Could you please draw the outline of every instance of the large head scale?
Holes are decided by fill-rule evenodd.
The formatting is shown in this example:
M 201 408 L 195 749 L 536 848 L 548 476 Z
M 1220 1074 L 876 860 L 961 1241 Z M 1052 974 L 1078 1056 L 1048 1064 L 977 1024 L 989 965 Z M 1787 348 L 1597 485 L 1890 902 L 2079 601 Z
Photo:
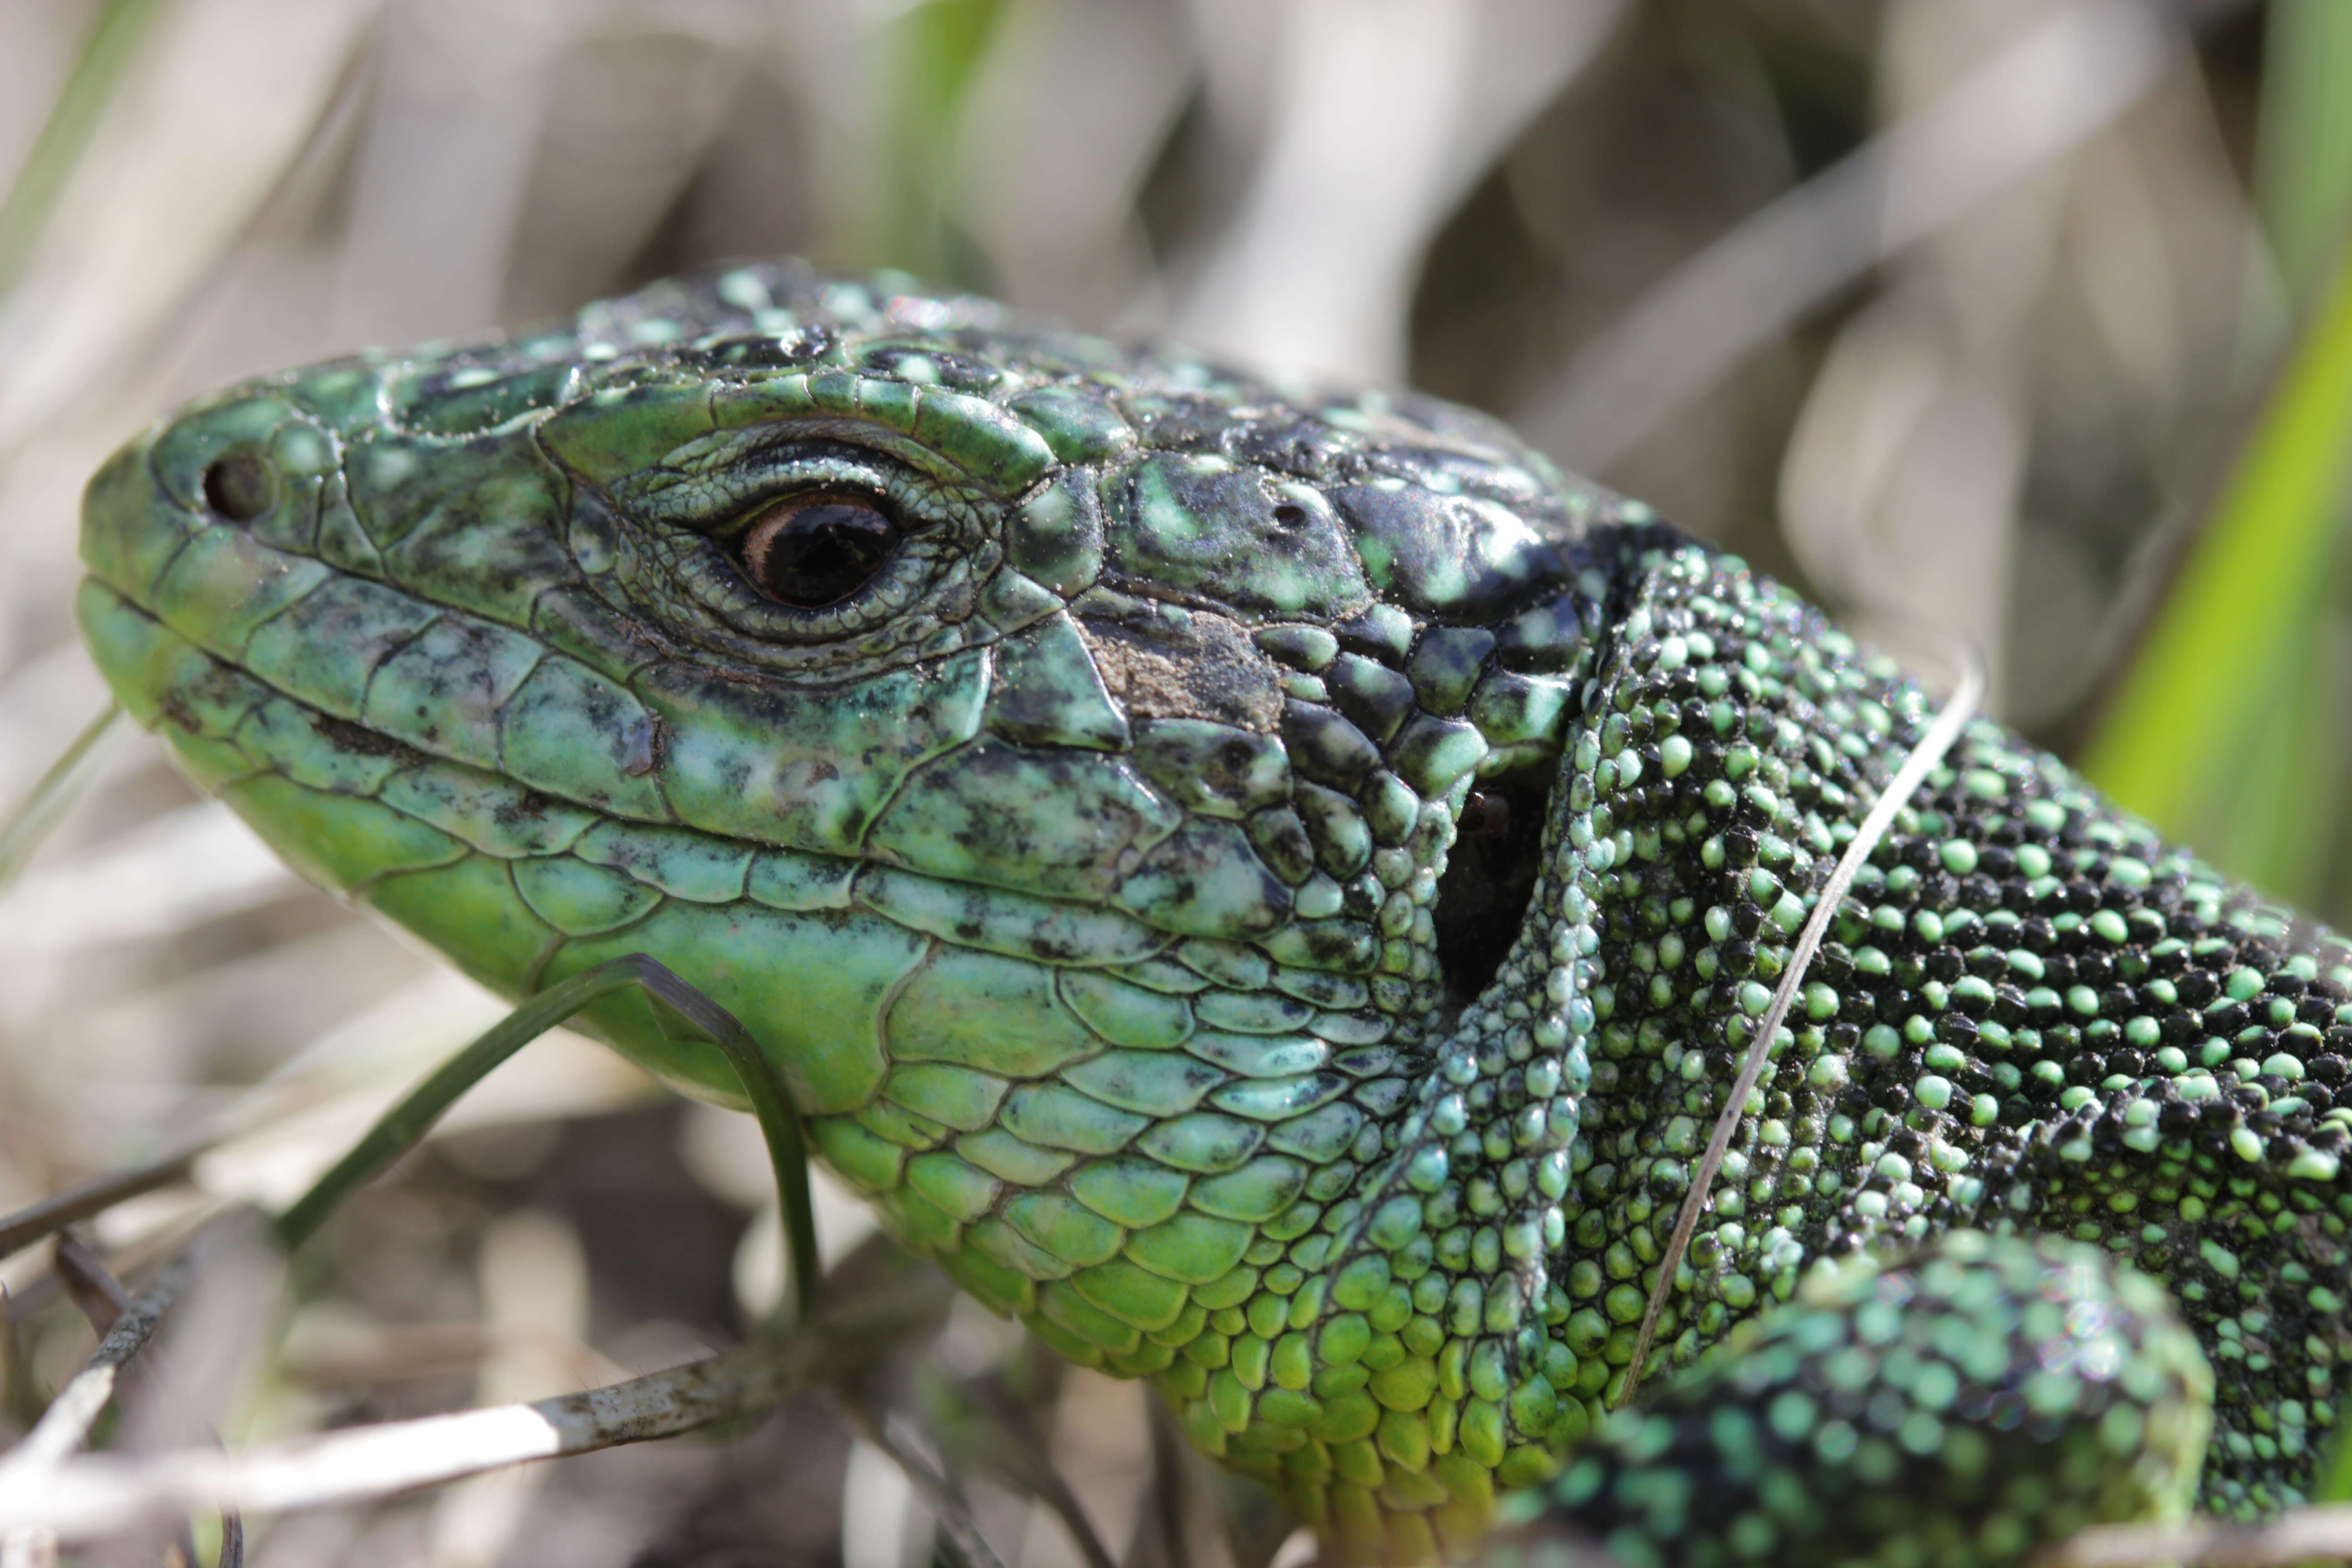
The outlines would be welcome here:
M 1175 353 L 1142 353 L 1013 317 L 989 304 L 762 264 L 657 286 L 545 332 L 409 355 L 368 355 L 249 383 L 184 412 L 119 452 L 88 493 L 82 625 L 112 685 L 193 773 L 318 882 L 371 906 L 510 995 L 627 952 L 648 952 L 732 1010 L 781 1065 L 830 1161 L 983 1296 L 1023 1309 L 1065 1350 L 1135 1373 L 1167 1364 L 1154 1331 L 1247 1297 L 1295 1205 L 1335 1196 L 1385 1148 L 1434 1029 L 1506 960 L 1579 666 L 1608 591 L 1591 542 L 1629 508 L 1573 488 L 1492 423 L 1423 399 L 1286 394 Z M 691 1093 L 731 1096 L 724 1061 L 634 1000 L 604 1005 L 586 1026 Z M 1444 878 L 1466 810 L 1496 835 L 1474 877 Z

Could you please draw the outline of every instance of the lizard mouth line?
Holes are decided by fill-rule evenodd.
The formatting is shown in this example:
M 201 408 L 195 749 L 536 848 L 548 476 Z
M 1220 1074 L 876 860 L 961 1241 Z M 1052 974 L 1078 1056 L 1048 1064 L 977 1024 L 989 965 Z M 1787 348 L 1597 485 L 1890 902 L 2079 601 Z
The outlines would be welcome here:
M 645 820 L 513 779 L 322 707 L 315 699 L 208 649 L 109 584 L 86 578 L 81 615 L 90 645 L 117 689 L 145 694 L 133 716 L 168 735 L 182 763 L 206 789 L 226 795 L 281 852 L 297 853 L 235 786 L 271 777 L 310 793 L 373 801 L 484 853 L 502 858 L 574 854 L 599 844 L 611 867 L 670 898 L 713 904 L 745 896 L 777 908 L 864 907 L 902 926 L 969 946 L 1058 965 L 1116 967 L 1156 959 L 1188 939 L 1095 901 L 1016 889 L 921 868 L 725 834 L 690 824 Z M 323 877 L 308 858 L 315 879 L 347 896 L 364 898 L 374 881 L 415 868 L 401 859 L 355 876 L 351 867 Z
M 452 953 L 475 978 L 509 995 L 526 994 L 607 958 L 642 951 L 667 964 L 740 1019 L 784 1073 L 797 1104 L 818 1121 L 828 1157 L 855 1168 L 856 1134 L 832 1121 L 872 1110 L 877 1092 L 904 1066 L 917 1094 L 978 1085 L 1003 1094 L 999 1078 L 973 1074 L 974 1052 L 1045 1097 L 1040 1115 L 1086 1098 L 1085 1117 L 1151 1126 L 1129 1102 L 1166 1114 L 1214 1090 L 1244 1142 L 1261 1120 L 1312 1114 L 1363 1071 L 1386 1070 L 1392 1020 L 1370 1009 L 1361 981 L 1286 966 L 1153 927 L 1118 910 L 961 881 L 869 859 L 803 851 L 601 813 L 322 710 L 195 644 L 103 583 L 86 584 L 79 611 L 90 648 L 134 716 L 165 738 L 183 766 L 307 877 Z M 642 1008 L 578 1022 L 655 1074 L 697 1098 L 743 1108 L 726 1065 Z M 1055 1075 L 1100 1057 L 1084 1079 L 1112 1098 L 1109 1110 Z M 940 1108 L 960 1127 L 978 1114 L 951 1096 Z M 1158 1066 L 1150 1084 L 1129 1083 L 1141 1050 Z

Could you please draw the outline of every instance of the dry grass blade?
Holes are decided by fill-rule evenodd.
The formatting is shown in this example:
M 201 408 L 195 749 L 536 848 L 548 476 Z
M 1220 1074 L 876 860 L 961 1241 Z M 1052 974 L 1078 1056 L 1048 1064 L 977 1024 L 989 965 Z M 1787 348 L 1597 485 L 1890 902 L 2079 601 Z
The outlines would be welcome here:
M 857 1401 L 846 1402 L 854 1421 L 868 1439 L 894 1461 L 938 1521 L 941 1551 L 957 1568 L 1004 1568 L 1002 1559 L 983 1536 L 966 1495 L 927 1439 L 901 1415 L 870 1409 Z
M 195 1447 L 141 1457 L 91 1456 L 62 1465 L 48 1458 L 56 1440 L 26 1464 L 15 1461 L 43 1436 L 39 1428 L 0 1468 L 0 1531 L 48 1530 L 68 1540 L 113 1532 L 201 1509 L 280 1511 L 375 1499 L 511 1465 L 671 1436 L 771 1406 L 793 1394 L 854 1372 L 908 1329 L 936 1315 L 949 1293 L 942 1276 L 907 1268 L 868 1290 L 847 1294 L 805 1327 L 770 1334 L 722 1354 L 598 1389 L 531 1402 L 354 1428 L 233 1454 Z
M 0 1258 L 124 1202 L 185 1179 L 205 1149 L 201 1144 L 138 1169 L 98 1177 L 0 1218 Z
M 1212 52 L 1211 73 L 1255 82 L 1266 119 L 1263 144 L 1233 221 L 1187 292 L 1172 323 L 1186 337 L 1228 355 L 1291 373 L 1394 380 L 1405 365 L 1404 329 L 1418 260 L 1445 216 L 1536 111 L 1588 65 L 1624 14 L 1619 0 L 1516 6 L 1467 6 L 1450 0 L 1405 0 L 1379 6 L 1316 3 L 1265 8 L 1258 47 Z M 1316 211 L 1320 222 L 1300 225 L 1301 210 Z
M 2152 8 L 2116 0 L 2089 0 L 2057 13 L 1938 101 L 1779 199 L 1668 275 L 1568 366 L 1552 391 L 1517 421 L 1528 435 L 1586 471 L 1600 471 L 1753 350 L 1780 335 L 1794 316 L 1886 258 L 1936 231 L 1989 196 L 2068 154 L 2139 100 L 2174 55 L 2174 42 Z
M 17 1323 L 17 1300 L 4 1285 L 0 1285 L 0 1422 L 5 1422 L 6 1436 L 13 1437 L 37 1425 L 42 1412 L 36 1384 Z
M 112 1395 L 119 1373 L 147 1345 L 163 1316 L 185 1288 L 193 1271 L 192 1249 L 182 1250 L 120 1313 L 87 1364 L 57 1396 L 34 1429 L 21 1443 L 0 1458 L 0 1498 L 37 1491 L 48 1484 L 50 1472 L 80 1446 Z M 0 1508 L 0 1528 L 16 1528 Z M 27 1520 L 20 1523 L 36 1527 L 43 1521 Z
M 1087 1568 L 1116 1568 L 1117 1561 L 1100 1537 L 1070 1484 L 1052 1462 L 1050 1437 L 1041 1426 L 1037 1412 L 1013 1394 L 999 1370 L 972 1381 L 965 1390 L 974 1413 L 994 1427 L 1000 1438 L 990 1450 L 1004 1475 L 1050 1510 L 1067 1529 Z
M 2314 1561 L 2352 1561 L 2352 1503 L 2305 1508 L 2263 1523 L 2249 1524 L 2200 1519 L 2175 1525 L 2112 1525 L 2092 1528 L 2037 1560 L 2042 1568 L 2151 1568 L 2176 1563 L 2185 1568 L 2282 1568 Z
M 1151 1483 L 1149 1494 L 1149 1536 L 1139 1534 L 1137 1560 L 1154 1568 L 1181 1568 L 1192 1559 L 1187 1549 L 1186 1479 L 1187 1460 L 1197 1461 L 1164 1404 L 1155 1399 L 1148 1408 L 1147 1429 L 1151 1467 Z
M 1849 886 L 1927 774 L 1937 766 L 1977 711 L 1986 686 L 1981 660 L 1970 650 L 1965 650 L 1958 686 L 1891 777 L 1836 863 L 1797 940 L 1789 965 L 1755 1032 L 1742 1068 L 1731 1087 L 1699 1164 L 1694 1172 L 1642 1319 L 1618 1403 L 1630 1401 L 1640 1381 L 1655 1330 L 1697 1221 L 1774 1039 Z
M 128 1292 L 95 1252 L 69 1231 L 59 1237 L 55 1251 L 55 1268 L 66 1291 L 100 1335 L 107 1334 L 131 1302 Z

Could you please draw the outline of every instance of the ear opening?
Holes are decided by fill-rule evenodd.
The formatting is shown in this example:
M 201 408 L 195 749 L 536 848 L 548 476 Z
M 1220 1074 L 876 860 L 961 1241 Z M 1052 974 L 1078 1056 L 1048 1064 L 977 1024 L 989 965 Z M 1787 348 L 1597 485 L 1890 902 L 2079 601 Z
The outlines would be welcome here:
M 1433 910 L 1436 954 L 1449 1006 L 1458 1008 L 1475 1001 L 1493 979 L 1523 925 L 1539 875 L 1548 797 L 1559 778 L 1560 762 L 1555 757 L 1533 761 L 1477 783 L 1465 803 Z

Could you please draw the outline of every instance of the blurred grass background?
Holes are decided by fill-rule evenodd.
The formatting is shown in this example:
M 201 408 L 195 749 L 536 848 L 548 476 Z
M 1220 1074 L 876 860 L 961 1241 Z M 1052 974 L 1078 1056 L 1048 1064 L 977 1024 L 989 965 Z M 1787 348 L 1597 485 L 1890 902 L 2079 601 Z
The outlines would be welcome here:
M 1405 379 L 1512 418 L 1545 449 L 1790 580 L 1927 668 L 1955 633 L 1983 650 L 1998 710 L 2236 873 L 2339 924 L 2352 916 L 2352 641 L 2344 548 L 2352 435 L 2352 5 L 2334 0 L 10 0 L 0 32 L 0 800 L 25 789 L 102 700 L 69 626 L 78 487 L 113 444 L 184 397 L 232 377 L 348 349 L 478 332 L 724 255 L 795 251 L 845 268 L 891 264 L 1112 331 L 1175 332 L 1235 360 L 1334 377 Z M 130 1268 L 205 1206 L 244 1194 L 283 1199 L 398 1086 L 494 1016 L 495 1005 L 295 881 L 127 737 L 0 912 L 0 1209 L 157 1151 L 226 1115 L 253 1131 L 200 1164 L 194 1184 L 109 1216 L 94 1238 Z M 428 1151 L 341 1223 L 298 1272 L 269 1377 L 232 1425 L 262 1435 L 573 1387 L 722 1343 L 780 1289 L 751 1123 L 671 1103 L 576 1041 L 528 1052 Z M 671 1444 L 256 1530 L 268 1563 L 916 1563 L 934 1539 L 897 1470 L 820 1404 L 804 1403 L 737 1445 Z M 1188 1472 L 1133 1389 L 1058 1371 L 981 1319 L 960 1317 L 919 1359 L 987 1398 L 930 1408 L 968 1460 L 1023 1447 L 1061 1467 L 1115 1560 L 1257 1563 L 1280 1539 Z M 0 1437 L 87 1353 L 90 1336 L 26 1255 L 0 1266 L 15 1301 Z M 1082 1561 L 1034 1482 L 998 1472 L 971 1481 L 979 1519 L 1015 1568 Z M 830 1255 L 863 1234 L 854 1209 L 832 1205 Z

